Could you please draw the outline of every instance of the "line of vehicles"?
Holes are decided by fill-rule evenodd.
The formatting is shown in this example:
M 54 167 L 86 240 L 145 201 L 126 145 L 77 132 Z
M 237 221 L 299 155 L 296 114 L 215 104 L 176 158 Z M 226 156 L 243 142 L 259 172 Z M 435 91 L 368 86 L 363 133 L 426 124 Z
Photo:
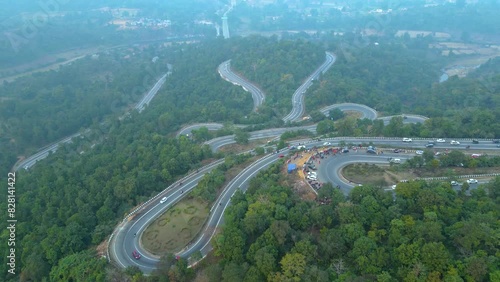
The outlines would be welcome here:
M 471 179 L 473 178 L 466 180 L 467 184 L 477 184 L 478 182 L 478 180 L 476 179 Z M 462 185 L 462 184 L 456 181 L 452 181 L 449 183 L 453 186 L 457 186 Z
M 425 145 L 425 147 L 430 148 L 435 146 L 435 143 L 446 143 L 446 140 L 441 138 L 437 139 L 435 140 L 437 141 L 428 141 L 428 144 Z M 461 143 L 459 141 L 455 140 L 451 140 L 450 143 L 450 145 L 460 145 Z M 408 143 L 412 142 L 412 139 L 410 138 L 403 138 L 402 141 L 406 143 Z M 498 144 L 497 147 L 500 147 L 500 140 L 495 139 L 495 140 L 491 141 L 495 144 Z M 479 144 L 479 140 L 475 139 L 473 139 L 472 142 L 474 144 Z

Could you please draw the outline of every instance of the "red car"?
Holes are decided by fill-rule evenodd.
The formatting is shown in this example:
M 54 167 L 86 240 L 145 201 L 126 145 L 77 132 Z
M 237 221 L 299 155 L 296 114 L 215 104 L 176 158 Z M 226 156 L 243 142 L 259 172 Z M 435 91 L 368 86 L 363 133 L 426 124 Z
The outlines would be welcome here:
M 135 249 L 132 253 L 133 257 L 136 259 L 140 259 L 141 257 L 141 256 Z
M 284 158 L 284 156 L 285 155 L 281 154 L 277 157 L 280 158 Z

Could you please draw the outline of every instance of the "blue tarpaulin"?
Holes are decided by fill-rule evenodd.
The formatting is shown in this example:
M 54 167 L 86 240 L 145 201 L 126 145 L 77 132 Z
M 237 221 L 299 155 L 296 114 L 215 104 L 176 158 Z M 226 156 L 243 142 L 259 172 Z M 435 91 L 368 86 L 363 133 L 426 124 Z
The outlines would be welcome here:
M 295 164 L 291 163 L 293 164 L 288 164 L 288 173 L 289 173 L 293 172 L 296 168 L 296 164 Z

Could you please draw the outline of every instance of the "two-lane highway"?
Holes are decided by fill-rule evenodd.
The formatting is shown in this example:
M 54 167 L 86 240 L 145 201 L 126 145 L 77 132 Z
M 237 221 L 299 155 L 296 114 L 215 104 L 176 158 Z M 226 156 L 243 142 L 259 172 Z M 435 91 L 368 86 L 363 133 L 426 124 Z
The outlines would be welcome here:
M 252 83 L 251 83 L 244 78 L 231 71 L 230 64 L 230 60 L 228 60 L 219 65 L 218 70 L 221 77 L 227 81 L 232 83 L 232 84 L 241 86 L 245 91 L 249 91 L 251 94 L 254 102 L 254 106 L 253 110 L 256 111 L 258 107 L 262 104 L 265 98 L 264 92 L 262 90 Z
M 305 81 L 294 93 L 292 97 L 292 110 L 288 115 L 283 118 L 283 121 L 286 122 L 300 121 L 300 119 L 303 115 L 305 111 L 304 95 L 307 90 L 312 84 L 313 80 L 318 78 L 321 73 L 325 73 L 333 64 L 336 60 L 336 56 L 332 53 L 326 51 L 326 58 L 324 63 L 308 77 Z

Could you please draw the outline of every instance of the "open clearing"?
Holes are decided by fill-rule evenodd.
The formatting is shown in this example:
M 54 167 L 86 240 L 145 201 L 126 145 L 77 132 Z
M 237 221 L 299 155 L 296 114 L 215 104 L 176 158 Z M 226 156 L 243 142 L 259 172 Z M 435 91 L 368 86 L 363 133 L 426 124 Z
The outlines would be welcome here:
M 201 200 L 190 197 L 182 200 L 169 209 L 163 214 L 148 226 L 141 237 L 142 244 L 145 249 L 154 254 L 160 256 L 166 253 L 174 253 L 186 246 L 195 238 L 203 226 L 209 214 L 208 205 Z

